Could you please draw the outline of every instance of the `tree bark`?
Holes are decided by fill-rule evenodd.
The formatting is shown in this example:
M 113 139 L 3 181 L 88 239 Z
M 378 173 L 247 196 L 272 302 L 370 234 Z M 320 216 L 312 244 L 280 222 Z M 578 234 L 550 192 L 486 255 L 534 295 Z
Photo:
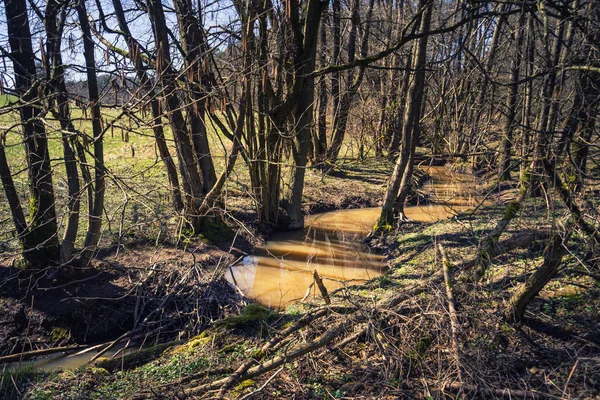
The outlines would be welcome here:
M 46 131 L 40 118 L 44 108 L 37 94 L 39 83 L 36 79 L 35 55 L 33 51 L 26 4 L 24 0 L 4 0 L 6 21 L 15 81 L 15 92 L 21 99 L 20 114 L 28 166 L 30 199 L 29 223 L 22 239 L 23 247 L 23 255 L 28 264 L 33 267 L 46 266 L 59 260 L 59 246 L 55 205 L 55 199 Z M 17 208 L 13 213 L 13 219 L 18 219 L 19 212 Z M 16 226 L 18 232 L 22 227 L 20 221 Z M 11 190 L 9 185 L 7 196 Z M 2 176 L 5 180 L 6 171 Z
M 557 273 L 565 252 L 565 246 L 570 236 L 570 232 L 565 234 L 560 232 L 555 232 L 551 238 L 545 251 L 543 264 L 524 283 L 520 285 L 510 298 L 508 307 L 505 313 L 505 318 L 512 323 L 521 323 L 527 307 L 531 301 L 546 285 Z
M 162 94 L 166 107 L 177 150 L 179 169 L 182 177 L 185 196 L 184 202 L 186 219 L 192 228 L 196 228 L 198 221 L 197 209 L 203 196 L 203 185 L 196 157 L 186 123 L 181 110 L 181 103 L 177 94 L 176 73 L 173 69 L 170 54 L 166 22 L 162 4 L 159 0 L 149 0 L 147 10 L 152 27 L 157 50 L 155 61 L 158 79 L 162 87 Z
M 511 67 L 511 81 L 507 103 L 506 117 L 503 136 L 499 151 L 498 176 L 498 181 L 503 181 L 510 180 L 510 171 L 511 163 L 510 159 L 514 133 L 516 126 L 515 122 L 517 113 L 517 105 L 519 86 L 519 82 L 522 54 L 523 34 L 526 22 L 525 11 L 521 10 L 514 36 L 515 38 L 515 45 L 513 59 Z
M 94 195 L 93 204 L 90 204 L 89 223 L 86 235 L 83 253 L 80 260 L 84 265 L 89 263 L 100 240 L 102 221 L 102 217 L 104 209 L 105 179 L 105 171 L 103 147 L 103 133 L 102 129 L 98 86 L 94 50 L 94 43 L 92 38 L 86 9 L 85 0 L 80 0 L 76 7 L 83 38 L 87 82 L 92 120 L 95 178 L 94 176 Z
M 304 228 L 304 217 L 302 209 L 302 197 L 309 145 L 311 136 L 311 127 L 313 119 L 314 86 L 314 78 L 309 75 L 315 69 L 317 41 L 322 13 L 328 3 L 317 0 L 310 0 L 305 6 L 305 12 L 302 39 L 298 40 L 294 62 L 297 69 L 295 79 L 302 80 L 301 89 L 297 95 L 298 99 L 293 112 L 296 129 L 294 141 L 292 148 L 294 163 L 292 170 L 292 179 L 291 190 L 288 200 L 287 210 L 290 221 L 288 228 L 293 229 Z M 292 24 L 299 24 L 299 19 L 292 17 Z
M 185 105 L 189 122 L 188 126 L 202 175 L 204 193 L 209 193 L 216 181 L 216 175 L 207 135 L 206 118 L 207 99 L 205 89 L 210 72 L 203 67 L 203 60 L 208 50 L 208 46 L 202 33 L 199 24 L 189 0 L 174 0 L 174 4 L 178 21 L 181 40 L 181 45 L 184 50 L 185 66 L 187 70 L 188 104 Z
M 124 35 L 129 49 L 129 55 L 134 67 L 142 89 L 150 96 L 150 102 L 152 117 L 152 128 L 154 136 L 161 159 L 165 165 L 168 179 L 169 179 L 172 201 L 175 211 L 183 211 L 184 205 L 180 188 L 179 178 L 177 174 L 177 169 L 169 151 L 164 134 L 162 119 L 160 111 L 160 103 L 152 83 L 146 71 L 140 52 L 140 45 L 133 37 L 130 31 L 121 2 L 121 0 L 112 0 L 113 5 L 120 29 Z
M 326 75 L 322 75 L 319 79 L 319 96 L 318 119 L 318 128 L 315 146 L 315 163 L 318 165 L 325 161 L 327 148 L 327 114 L 329 97 L 327 91 L 327 79 Z M 324 20 L 321 25 L 320 48 L 320 53 L 321 65 L 323 68 L 326 64 L 327 48 L 327 28 Z
M 393 225 L 396 213 L 405 219 L 403 212 L 403 204 L 408 192 L 412 172 L 415 147 L 419 140 L 419 122 L 421 115 L 424 88 L 425 84 L 425 68 L 427 43 L 432 13 L 433 2 L 428 0 L 420 0 L 420 8 L 425 8 L 424 12 L 421 17 L 419 32 L 424 35 L 418 41 L 414 50 L 414 60 L 413 64 L 414 76 L 406 100 L 404 121 L 402 131 L 402 149 L 395 165 L 393 173 L 389 183 L 378 224 L 378 230 Z
M 335 105 L 336 109 L 333 122 L 333 133 L 330 147 L 327 153 L 327 171 L 331 171 L 338 158 L 346 134 L 348 118 L 353 99 L 361 84 L 364 76 L 365 66 L 360 66 L 357 74 L 353 69 L 349 69 L 347 80 L 348 85 L 346 90 L 339 100 L 339 104 Z M 354 61 L 356 57 L 356 41 L 358 26 L 360 23 L 360 17 L 359 12 L 360 2 L 356 0 L 353 2 L 351 19 L 352 23 L 348 43 L 348 62 Z M 374 0 L 370 0 L 366 16 L 366 20 L 361 43 L 361 49 L 360 54 L 362 58 L 367 56 Z
M 62 134 L 63 151 L 68 185 L 67 220 L 60 250 L 61 263 L 65 264 L 71 261 L 73 253 L 78 230 L 80 205 L 80 186 L 77 161 L 73 143 L 77 140 L 77 133 L 73 125 L 70 114 L 68 94 L 64 77 L 65 73 L 61 53 L 62 34 L 66 17 L 66 4 L 61 5 L 51 0 L 47 5 L 45 12 L 45 26 L 47 37 L 46 53 L 48 58 L 47 68 L 47 76 L 50 92 L 56 96 L 56 106 Z

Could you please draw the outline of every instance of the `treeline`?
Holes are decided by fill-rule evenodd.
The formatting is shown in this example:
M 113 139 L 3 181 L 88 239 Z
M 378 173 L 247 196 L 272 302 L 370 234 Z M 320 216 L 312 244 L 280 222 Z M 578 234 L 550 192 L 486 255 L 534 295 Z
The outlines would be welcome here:
M 223 189 L 235 168 L 244 168 L 249 178 L 247 185 L 262 229 L 303 227 L 302 198 L 307 167 L 333 173 L 345 158 L 386 157 L 395 162 L 378 227 L 383 230 L 404 219 L 403 209 L 412 181 L 417 146 L 459 161 L 472 170 L 493 172 L 499 182 L 519 176 L 522 192 L 512 207 L 518 209 L 527 196 L 552 193 L 550 202 L 559 201 L 570 211 L 574 225 L 597 247 L 599 241 L 597 208 L 590 204 L 587 189 L 598 183 L 597 122 L 600 89 L 600 6 L 595 1 L 450 1 L 422 0 L 415 2 L 378 0 L 254 0 L 222 2 L 100 0 L 93 2 L 3 0 L 3 91 L 13 96 L 2 108 L 3 115 L 19 113 L 20 123 L 2 127 L 1 136 L 18 131 L 27 158 L 28 206 L 16 189 L 14 178 L 24 170 L 8 163 L 3 138 L 0 142 L 0 172 L 15 231 L 28 266 L 90 262 L 101 238 L 107 179 L 103 139 L 119 120 L 137 115 L 151 131 L 168 180 L 172 207 L 190 231 L 199 233 L 223 219 Z M 59 134 L 63 152 L 60 165 L 69 179 L 65 205 L 57 203 L 47 136 Z M 98 76 L 113 89 L 118 116 L 105 115 Z M 213 130 L 228 146 L 225 163 L 216 168 L 210 134 Z M 515 214 L 509 212 L 482 246 L 482 269 L 485 257 Z M 77 108 L 85 108 L 89 128 L 82 130 L 72 121 Z M 76 96 L 66 83 L 74 79 L 86 82 L 86 96 Z M 82 215 L 87 218 L 85 240 L 77 242 Z M 128 91 L 127 101 L 117 101 L 117 92 Z

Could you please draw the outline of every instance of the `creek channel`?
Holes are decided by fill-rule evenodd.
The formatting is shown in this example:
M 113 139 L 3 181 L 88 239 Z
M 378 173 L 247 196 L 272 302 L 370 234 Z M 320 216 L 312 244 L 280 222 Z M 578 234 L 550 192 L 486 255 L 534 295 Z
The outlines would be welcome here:
M 253 254 L 246 257 L 238 264 L 231 267 L 226 274 L 226 279 L 247 297 L 269 308 L 283 309 L 297 301 L 320 297 L 320 292 L 314 284 L 314 270 L 321 278 L 329 293 L 344 286 L 358 284 L 382 275 L 387 267 L 383 261 L 383 256 L 371 253 L 362 241 L 373 227 L 380 214 L 381 208 L 358 209 L 334 211 L 308 216 L 305 221 L 306 228 L 302 230 L 278 233 L 262 247 L 256 248 Z M 427 203 L 405 208 L 406 216 L 413 221 L 431 222 L 447 218 L 476 207 L 480 199 L 474 195 L 478 191 L 477 182 L 473 176 L 452 173 L 444 167 L 429 167 L 424 169 L 431 177 L 420 190 L 428 199 Z M 28 365 L 40 371 L 51 371 L 59 369 L 74 369 L 87 364 L 98 351 L 93 347 L 82 352 L 71 354 L 58 354 L 40 359 L 9 365 L 9 369 L 18 369 Z M 135 347 L 127 349 L 117 347 L 105 356 L 109 357 L 135 351 Z
M 379 207 L 327 212 L 306 217 L 304 230 L 277 233 L 262 247 L 256 248 L 253 254 L 246 257 L 238 264 L 231 267 L 226 274 L 226 280 L 245 296 L 269 308 L 284 309 L 295 302 L 320 297 L 321 293 L 315 283 L 314 270 L 320 276 L 327 291 L 331 292 L 347 285 L 355 285 L 382 275 L 387 267 L 383 262 L 383 256 L 371 253 L 362 241 L 375 224 L 381 212 Z M 447 218 L 476 207 L 480 200 L 474 194 L 478 192 L 477 181 L 470 175 L 454 174 L 444 167 L 433 166 L 424 168 L 431 178 L 419 190 L 429 201 L 405 208 L 405 215 L 412 220 L 422 222 L 432 222 Z

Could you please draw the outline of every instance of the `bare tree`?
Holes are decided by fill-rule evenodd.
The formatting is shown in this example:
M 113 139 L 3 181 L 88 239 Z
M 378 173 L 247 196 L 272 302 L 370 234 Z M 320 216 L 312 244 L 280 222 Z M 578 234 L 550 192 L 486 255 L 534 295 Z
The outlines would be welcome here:
M 23 249 L 23 256 L 29 265 L 36 267 L 59 261 L 59 246 L 55 206 L 55 199 L 46 130 L 41 119 L 44 107 L 38 94 L 42 84 L 37 78 L 35 60 L 32 44 L 26 2 L 22 0 L 5 0 L 4 5 L 7 21 L 7 27 L 15 80 L 15 92 L 19 97 L 21 104 L 19 108 L 27 160 L 29 179 L 29 223 L 26 224 L 20 203 L 15 191 L 4 153 L 4 148 L 0 149 L 0 169 L 6 194 L 11 207 L 13 218 Z

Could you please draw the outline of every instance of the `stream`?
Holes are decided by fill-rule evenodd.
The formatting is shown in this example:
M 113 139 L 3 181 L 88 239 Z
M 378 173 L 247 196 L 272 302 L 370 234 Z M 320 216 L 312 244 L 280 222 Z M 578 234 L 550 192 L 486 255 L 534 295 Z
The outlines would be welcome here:
M 245 257 L 239 264 L 232 266 L 226 274 L 226 279 L 247 297 L 269 308 L 283 309 L 295 302 L 320 297 L 320 292 L 314 283 L 313 272 L 317 271 L 329 293 L 346 285 L 355 285 L 382 275 L 387 267 L 383 262 L 383 256 L 371 253 L 362 241 L 373 227 L 380 214 L 381 208 L 342 210 L 312 215 L 306 218 L 304 230 L 277 233 L 264 247 L 256 248 L 254 254 Z M 427 167 L 426 171 L 431 177 L 420 190 L 429 198 L 428 203 L 404 208 L 407 217 L 415 221 L 428 222 L 440 220 L 474 208 L 480 200 L 472 195 L 477 192 L 477 183 L 472 176 L 453 174 L 444 167 Z M 35 360 L 9 365 L 9 369 L 32 366 L 38 370 L 47 372 L 62 369 L 75 369 L 87 364 L 98 351 L 90 348 L 84 353 L 67 354 L 61 353 Z M 123 352 L 118 347 L 104 356 L 110 357 Z
M 278 233 L 262 247 L 256 248 L 254 254 L 247 256 L 238 264 L 229 269 L 226 278 L 235 288 L 249 298 L 269 308 L 283 309 L 294 302 L 320 297 L 320 292 L 314 283 L 313 273 L 316 269 L 329 293 L 346 285 L 358 284 L 382 275 L 387 267 L 383 263 L 383 256 L 372 254 L 362 241 L 375 224 L 381 212 L 381 207 L 360 209 L 342 210 L 312 215 L 306 218 L 304 230 Z M 424 168 L 431 178 L 420 189 L 429 199 L 427 204 L 405 207 L 405 215 L 412 220 L 422 222 L 432 222 L 447 218 L 476 207 L 478 200 L 473 194 L 477 192 L 477 182 L 473 176 L 454 174 L 444 167 L 431 167 Z

